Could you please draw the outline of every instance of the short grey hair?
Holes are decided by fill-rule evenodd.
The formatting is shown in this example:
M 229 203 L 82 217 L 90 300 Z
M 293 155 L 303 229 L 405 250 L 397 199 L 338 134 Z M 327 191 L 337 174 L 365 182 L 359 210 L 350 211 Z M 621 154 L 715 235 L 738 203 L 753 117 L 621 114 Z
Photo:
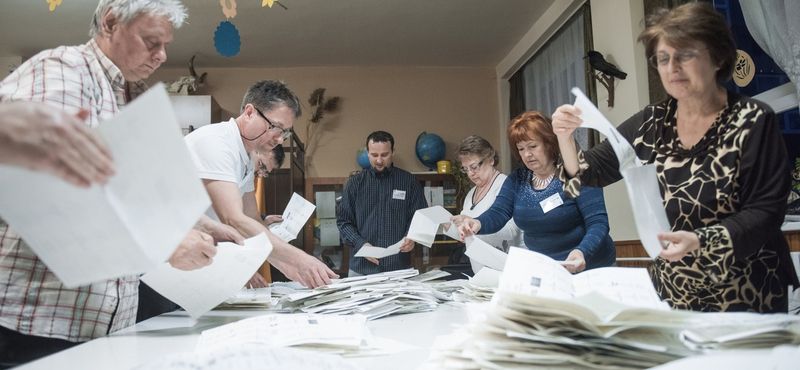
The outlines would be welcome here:
M 119 19 L 122 24 L 127 24 L 137 16 L 142 13 L 146 13 L 152 16 L 167 16 L 174 29 L 180 28 L 188 16 L 186 9 L 179 0 L 100 0 L 93 17 L 89 35 L 93 38 L 98 37 L 102 32 L 102 19 L 105 13 L 110 9 Z
M 491 158 L 494 166 L 497 166 L 499 162 L 499 155 L 487 140 L 477 135 L 472 135 L 463 139 L 456 150 L 454 151 L 455 157 L 462 161 L 469 156 L 475 156 L 484 160 Z
M 302 114 L 299 101 L 297 97 L 288 87 L 283 81 L 265 80 L 254 83 L 249 89 L 244 96 L 239 114 L 243 114 L 247 104 L 251 104 L 262 112 L 271 110 L 281 104 L 292 110 L 296 118 L 299 118 Z

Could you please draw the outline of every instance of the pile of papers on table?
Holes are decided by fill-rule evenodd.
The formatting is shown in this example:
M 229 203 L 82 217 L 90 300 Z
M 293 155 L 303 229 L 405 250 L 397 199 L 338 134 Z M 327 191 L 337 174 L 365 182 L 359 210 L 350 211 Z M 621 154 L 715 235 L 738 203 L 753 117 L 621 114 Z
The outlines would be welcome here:
M 352 277 L 341 279 L 332 284 L 309 290 L 287 295 L 281 302 L 281 308 L 293 311 L 320 314 L 362 314 L 370 321 L 387 315 L 431 311 L 437 307 L 438 301 L 434 294 L 421 283 L 407 280 L 419 274 L 414 268 L 364 276 Z
M 554 260 L 535 252 L 513 248 L 500 281 L 498 292 L 490 304 L 470 304 L 470 324 L 439 340 L 424 368 L 549 368 L 608 369 L 647 368 L 713 349 L 771 347 L 780 344 L 800 344 L 800 317 L 786 314 L 764 315 L 748 313 L 702 313 L 673 310 L 659 300 L 645 269 L 604 267 L 572 276 Z
M 253 289 L 243 288 L 233 296 L 227 299 L 218 306 L 217 309 L 262 309 L 276 307 L 279 302 L 279 298 L 272 296 L 272 288 L 269 287 L 265 288 L 257 288 Z

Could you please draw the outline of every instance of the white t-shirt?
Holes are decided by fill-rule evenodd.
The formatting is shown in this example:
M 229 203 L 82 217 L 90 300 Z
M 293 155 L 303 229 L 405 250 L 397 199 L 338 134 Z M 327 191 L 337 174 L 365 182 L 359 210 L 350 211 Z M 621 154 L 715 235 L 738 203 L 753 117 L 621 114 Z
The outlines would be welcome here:
M 477 204 L 473 204 L 473 197 L 477 187 L 473 187 L 466 196 L 461 214 L 475 218 L 480 215 L 491 207 L 500 191 L 507 177 L 505 174 L 498 174 L 487 193 Z M 478 235 L 477 237 L 496 248 L 507 252 L 507 248 L 504 247 L 503 242 L 506 241 L 508 246 L 517 246 L 524 247 L 522 236 L 523 232 L 519 229 L 512 218 L 508 222 L 501 230 L 494 234 L 482 235 Z M 484 266 L 480 263 L 470 260 L 474 272 L 476 273 Z
M 254 191 L 254 163 L 245 150 L 236 121 L 232 117 L 229 121 L 203 126 L 186 136 L 185 140 L 199 177 L 202 179 L 217 180 L 236 183 L 241 196 L 246 193 Z M 219 221 L 217 216 L 210 206 L 207 215 L 213 219 Z

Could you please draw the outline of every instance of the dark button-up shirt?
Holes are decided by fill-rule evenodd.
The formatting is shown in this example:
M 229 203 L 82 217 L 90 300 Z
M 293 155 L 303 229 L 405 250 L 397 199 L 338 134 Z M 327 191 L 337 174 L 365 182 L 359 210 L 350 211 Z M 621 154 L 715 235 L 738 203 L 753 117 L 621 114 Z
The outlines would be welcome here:
M 371 274 L 410 267 L 410 252 L 386 257 L 379 260 L 380 264 L 376 265 L 365 258 L 354 256 L 366 242 L 377 247 L 387 247 L 399 241 L 406 235 L 413 216 L 417 209 L 427 208 L 422 188 L 416 177 L 408 172 L 396 167 L 392 167 L 383 173 L 378 173 L 372 168 L 363 171 L 349 180 L 344 190 L 343 199 L 337 210 L 337 225 L 344 242 L 351 245 L 350 262 L 350 269 L 361 274 Z

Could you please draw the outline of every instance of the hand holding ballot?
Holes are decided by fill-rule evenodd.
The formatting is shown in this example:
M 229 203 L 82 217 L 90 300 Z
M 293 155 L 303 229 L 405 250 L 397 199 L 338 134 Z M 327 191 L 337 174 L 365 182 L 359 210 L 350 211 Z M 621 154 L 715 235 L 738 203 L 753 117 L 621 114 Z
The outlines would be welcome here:
M 176 250 L 169 259 L 169 264 L 173 267 L 179 270 L 188 271 L 202 268 L 211 264 L 214 256 L 216 255 L 216 249 L 213 238 L 210 235 L 193 228 L 180 244 Z

